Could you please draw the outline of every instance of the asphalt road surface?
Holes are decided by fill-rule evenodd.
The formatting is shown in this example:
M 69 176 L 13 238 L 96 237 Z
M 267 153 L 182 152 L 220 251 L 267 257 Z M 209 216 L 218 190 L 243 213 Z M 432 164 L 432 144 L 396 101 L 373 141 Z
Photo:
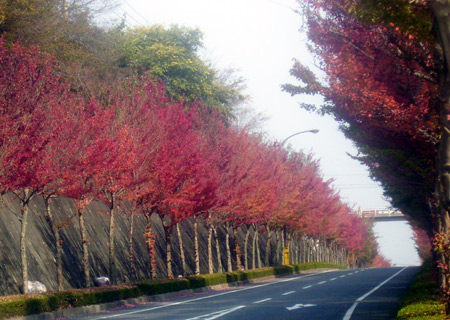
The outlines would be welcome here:
M 418 270 L 415 266 L 403 268 L 391 268 L 359 269 L 319 273 L 278 278 L 232 288 L 227 288 L 205 293 L 193 294 L 159 302 L 153 302 L 81 317 L 71 318 L 78 319 L 163 320 L 167 319 L 180 320 L 211 320 L 215 319 L 226 320 L 304 319 L 311 320 L 387 320 L 394 319 L 402 298 Z

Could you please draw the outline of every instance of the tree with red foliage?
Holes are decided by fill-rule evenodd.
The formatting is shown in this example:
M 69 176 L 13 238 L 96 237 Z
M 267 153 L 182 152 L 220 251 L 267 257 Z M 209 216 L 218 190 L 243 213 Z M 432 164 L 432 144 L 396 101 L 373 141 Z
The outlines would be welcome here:
M 155 245 L 155 237 L 152 230 L 151 217 L 156 208 L 153 202 L 153 197 L 157 190 L 151 182 L 155 174 L 154 163 L 155 154 L 160 142 L 162 136 L 159 131 L 158 118 L 156 115 L 157 110 L 169 102 L 162 86 L 156 84 L 149 79 L 144 79 L 136 85 L 128 84 L 125 90 L 118 91 L 113 101 L 117 109 L 117 116 L 123 126 L 127 127 L 130 133 L 133 145 L 138 146 L 135 150 L 135 157 L 136 165 L 131 173 L 131 186 L 124 195 L 124 198 L 130 201 L 132 210 L 129 215 L 135 215 L 142 214 L 146 219 L 146 223 L 144 236 L 149 256 L 150 278 L 156 278 L 156 263 L 154 247 Z M 132 243 L 133 219 L 130 219 L 129 257 L 132 261 Z
M 209 166 L 208 171 L 211 178 L 216 183 L 215 192 L 212 198 L 201 207 L 197 209 L 194 218 L 194 248 L 195 274 L 200 274 L 200 255 L 198 243 L 197 226 L 197 221 L 199 216 L 204 216 L 208 230 L 207 249 L 208 255 L 207 259 L 208 263 L 208 270 L 211 275 L 214 271 L 212 249 L 213 232 L 215 235 L 216 241 L 217 263 L 217 272 L 221 274 L 222 268 L 221 255 L 218 236 L 217 238 L 217 224 L 221 219 L 220 208 L 222 204 L 222 199 L 217 195 L 218 190 L 223 184 L 223 178 L 222 174 L 226 171 L 233 155 L 233 144 L 237 141 L 232 138 L 236 131 L 229 127 L 225 118 L 217 112 L 211 112 L 200 106 L 197 116 L 199 120 L 198 128 L 203 139 L 206 150 L 202 152 Z
M 391 261 L 382 255 L 378 254 L 373 260 L 371 264 L 371 267 L 378 268 L 382 268 L 391 267 Z
M 70 159 L 62 174 L 64 187 L 57 193 L 75 199 L 77 210 L 83 254 L 82 262 L 83 266 L 83 276 L 86 287 L 91 287 L 91 282 L 89 271 L 89 264 L 88 240 L 86 232 L 84 213 L 89 204 L 102 192 L 102 187 L 96 182 L 101 179 L 104 168 L 110 169 L 115 160 L 114 155 L 111 150 L 114 150 L 115 142 L 107 135 L 109 127 L 114 120 L 114 115 L 113 110 L 107 110 L 102 107 L 95 101 L 91 101 L 87 107 L 83 107 L 72 113 L 72 116 L 76 116 L 78 133 L 71 150 L 65 155 Z
M 97 169 L 93 177 L 96 185 L 99 191 L 98 199 L 107 205 L 109 218 L 109 278 L 112 284 L 116 283 L 114 239 L 115 217 L 118 205 L 122 199 L 127 189 L 132 187 L 133 180 L 132 177 L 132 171 L 137 165 L 135 153 L 135 146 L 129 131 L 127 127 L 120 124 L 113 118 L 109 125 L 105 130 L 106 138 L 103 142 L 103 146 L 108 146 L 103 151 L 102 162 L 97 164 Z
M 415 226 L 412 227 L 414 235 L 413 238 L 416 245 L 416 249 L 421 260 L 422 263 L 432 257 L 432 243 L 430 235 L 425 232 L 424 230 L 419 228 Z
M 60 138 L 64 135 L 65 125 L 65 117 L 67 109 L 78 105 L 77 99 L 71 94 L 67 85 L 63 83 L 54 70 L 54 65 L 51 58 L 42 56 L 37 48 L 25 48 L 17 43 L 8 49 L 2 38 L 0 41 L 0 153 L 0 186 L 1 194 L 11 193 L 20 201 L 21 241 L 22 292 L 27 294 L 27 287 L 28 275 L 26 253 L 26 231 L 27 227 L 30 201 L 37 195 L 50 196 L 59 186 L 59 172 L 56 163 L 61 158 L 56 155 L 63 142 Z M 62 279 L 57 279 L 60 284 Z
M 206 201 L 214 191 L 214 184 L 210 180 L 205 159 L 202 155 L 202 144 L 201 137 L 192 129 L 195 108 L 185 113 L 181 104 L 170 104 L 160 109 L 158 114 L 159 122 L 162 127 L 160 132 L 163 136 L 156 152 L 154 161 L 155 175 L 151 182 L 158 191 L 152 201 L 158 214 L 161 218 L 166 236 L 166 257 L 168 277 L 173 278 L 171 250 L 171 240 L 173 227 L 178 223 L 195 214 L 202 201 Z
M 215 153 L 217 158 L 215 167 L 218 179 L 217 200 L 214 206 L 210 211 L 209 218 L 211 224 L 213 219 L 217 221 L 225 222 L 226 226 L 227 271 L 232 271 L 231 256 L 231 249 L 229 241 L 231 230 L 234 234 L 236 259 L 239 270 L 241 262 L 240 247 L 238 243 L 235 231 L 237 227 L 243 224 L 251 224 L 253 219 L 257 216 L 257 212 L 262 212 L 261 207 L 265 205 L 265 201 L 258 201 L 255 197 L 259 188 L 264 186 L 258 176 L 261 172 L 258 161 L 262 158 L 262 146 L 261 138 L 251 135 L 245 130 L 241 130 L 230 128 L 225 132 L 223 132 L 219 141 L 216 145 Z M 266 200 L 270 196 L 268 192 Z
M 195 128 L 196 109 L 192 108 L 186 112 L 183 104 L 169 101 L 162 86 L 146 79 L 141 88 L 132 89 L 121 115 L 128 125 L 135 144 L 140 147 L 136 156 L 137 165 L 133 172 L 134 186 L 128 198 L 140 206 L 147 219 L 146 231 L 145 235 L 150 257 L 152 276 L 156 278 L 156 272 L 154 258 L 154 239 L 151 228 L 151 216 L 154 212 L 160 216 L 165 231 L 166 249 L 166 260 L 168 276 L 173 278 L 171 242 L 173 227 L 187 218 L 193 215 L 209 202 L 214 193 L 215 184 L 209 173 L 208 164 L 203 154 L 205 150 L 200 132 Z
M 244 264 L 246 268 L 248 267 L 247 250 L 247 240 L 249 236 L 250 226 L 254 226 L 254 244 L 256 247 L 253 254 L 258 256 L 258 261 L 260 261 L 259 253 L 258 234 L 258 226 L 262 226 L 266 227 L 268 238 L 267 243 L 270 243 L 270 232 L 269 227 L 281 213 L 280 205 L 282 201 L 280 200 L 284 195 L 284 191 L 283 187 L 285 182 L 283 178 L 283 170 L 285 153 L 277 143 L 273 144 L 263 143 L 256 144 L 257 150 L 254 157 L 251 173 L 251 179 L 254 185 L 241 202 L 239 206 L 240 210 L 245 213 L 242 223 L 247 226 L 246 240 L 244 243 Z M 283 228 L 287 225 L 284 221 Z M 268 251 L 265 255 L 268 256 Z M 274 224 L 275 228 L 278 227 Z
M 83 99 L 79 99 L 76 95 L 72 94 L 71 100 L 67 100 L 64 105 L 53 106 L 50 112 L 46 113 L 46 127 L 54 132 L 43 153 L 42 163 L 46 164 L 47 171 L 40 173 L 41 178 L 47 177 L 47 184 L 42 194 L 46 210 L 45 216 L 53 233 L 55 245 L 55 258 L 57 274 L 57 284 L 58 290 L 63 290 L 62 250 L 62 242 L 60 233 L 62 228 L 71 224 L 72 215 L 60 215 L 56 216 L 52 209 L 52 200 L 59 195 L 63 194 L 66 187 L 67 174 L 66 170 L 72 166 L 73 157 L 78 153 L 75 151 L 80 149 L 83 137 L 81 137 L 79 120 L 84 118 L 79 115 L 84 113 L 84 103 Z
M 432 198 L 434 161 L 437 132 L 437 114 L 433 106 L 434 100 L 437 90 L 436 71 L 431 47 L 403 34 L 392 27 L 361 22 L 350 10 L 351 4 L 344 1 L 308 1 L 310 12 L 307 17 L 308 34 L 313 52 L 320 60 L 320 66 L 326 76 L 326 84 L 321 83 L 308 68 L 297 61 L 291 73 L 304 83 L 300 86 L 284 85 L 285 90 L 293 94 L 320 94 L 325 97 L 325 103 L 319 111 L 331 114 L 339 121 L 346 136 L 355 141 L 358 148 L 363 154 L 360 158 L 370 168 L 372 175 L 383 183 L 386 192 L 406 214 L 417 219 L 425 227 L 430 227 L 429 218 L 429 211 L 426 206 L 411 202 L 408 194 L 414 187 L 414 197 L 425 204 Z M 404 164 L 409 159 L 400 171 L 395 164 Z

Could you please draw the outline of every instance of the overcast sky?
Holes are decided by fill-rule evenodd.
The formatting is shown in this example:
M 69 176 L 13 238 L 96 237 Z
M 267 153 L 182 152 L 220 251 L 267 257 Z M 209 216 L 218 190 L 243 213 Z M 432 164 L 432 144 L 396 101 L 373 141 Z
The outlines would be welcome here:
M 325 179 L 335 179 L 334 186 L 339 191 L 343 201 L 362 209 L 381 208 L 388 207 L 389 203 L 383 197 L 381 188 L 369 178 L 367 170 L 346 154 L 356 155 L 357 151 L 338 129 L 338 125 L 330 118 L 314 115 L 299 108 L 299 101 L 314 101 L 309 97 L 293 97 L 281 91 L 280 85 L 296 81 L 288 74 L 295 58 L 313 66 L 313 60 L 306 49 L 305 43 L 306 37 L 299 32 L 301 25 L 301 16 L 294 10 L 298 8 L 296 0 L 119 0 L 122 5 L 114 10 L 114 15 L 118 18 L 126 12 L 128 25 L 141 25 L 162 24 L 166 26 L 173 24 L 200 28 L 204 35 L 204 49 L 201 53 L 203 58 L 211 62 L 216 69 L 232 68 L 237 70 L 237 74 L 245 79 L 247 87 L 246 94 L 251 97 L 250 106 L 257 112 L 262 113 L 269 118 L 264 124 L 263 129 L 271 139 L 281 141 L 292 134 L 303 130 L 320 129 L 318 134 L 306 133 L 291 138 L 288 143 L 293 149 L 313 153 L 316 159 L 320 159 L 322 171 Z M 415 264 L 419 261 L 410 241 L 409 247 L 401 249 L 411 258 L 394 262 L 400 264 Z M 392 260 L 397 254 L 383 252 Z M 404 233 L 401 237 L 409 239 L 412 235 Z

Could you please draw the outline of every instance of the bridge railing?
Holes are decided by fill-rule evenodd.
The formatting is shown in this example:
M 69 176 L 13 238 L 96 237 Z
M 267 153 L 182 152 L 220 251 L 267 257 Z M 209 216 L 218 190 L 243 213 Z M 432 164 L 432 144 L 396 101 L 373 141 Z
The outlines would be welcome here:
M 373 209 L 369 210 L 362 210 L 361 212 L 361 216 L 368 219 L 372 218 L 376 220 L 380 220 L 384 219 L 387 220 L 396 218 L 397 219 L 405 219 L 405 217 L 400 211 L 392 209 Z

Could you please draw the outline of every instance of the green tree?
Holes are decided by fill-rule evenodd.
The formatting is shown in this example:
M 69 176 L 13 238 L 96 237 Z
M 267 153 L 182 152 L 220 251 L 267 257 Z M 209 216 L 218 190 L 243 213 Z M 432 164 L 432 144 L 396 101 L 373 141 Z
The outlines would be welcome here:
M 189 102 L 200 100 L 210 107 L 217 108 L 226 115 L 231 115 L 231 107 L 245 99 L 241 92 L 241 80 L 230 81 L 231 77 L 228 73 L 224 78 L 224 73 L 220 74 L 210 65 L 200 58 L 199 51 L 202 47 L 202 34 L 199 29 L 176 26 L 172 26 L 167 29 L 160 25 L 155 25 L 148 27 L 139 27 L 128 29 L 124 32 L 124 43 L 122 55 L 119 61 L 119 67 L 128 68 L 140 73 L 149 73 L 156 80 L 163 81 L 167 92 L 173 99 Z

